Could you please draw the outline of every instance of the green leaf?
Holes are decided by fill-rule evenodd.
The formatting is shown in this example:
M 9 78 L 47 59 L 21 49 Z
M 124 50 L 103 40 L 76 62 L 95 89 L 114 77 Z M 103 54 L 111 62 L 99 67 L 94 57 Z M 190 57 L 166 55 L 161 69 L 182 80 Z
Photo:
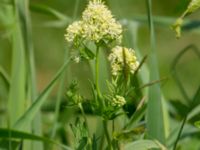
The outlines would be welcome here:
M 189 4 L 187 10 L 186 10 L 188 14 L 191 13 L 195 12 L 196 10 L 200 8 L 200 0 L 192 0 Z
M 60 20 L 68 22 L 71 22 L 71 18 L 68 17 L 61 13 L 56 10 L 53 10 L 55 9 L 49 7 L 45 5 L 39 4 L 31 4 L 30 6 L 30 10 L 35 12 L 38 13 L 44 14 L 46 15 L 50 15 L 55 17 Z
M 130 128 L 137 124 L 140 119 L 141 121 L 141 118 L 145 115 L 147 107 L 147 105 L 145 104 L 141 106 L 142 107 L 137 110 L 136 109 L 136 113 L 135 111 L 134 113 L 131 117 L 129 123 L 124 127 L 126 128 Z
M 200 103 L 200 85 L 192 101 L 191 107 L 191 111 L 194 107 L 197 107 Z
M 191 105 L 191 103 L 198 103 L 197 100 L 193 100 L 193 102 L 192 102 L 190 97 L 188 95 L 186 91 L 186 89 L 183 85 L 177 73 L 177 71 L 178 71 L 176 67 L 177 67 L 177 65 L 182 57 L 187 53 L 185 52 L 192 51 L 196 54 L 194 55 L 198 56 L 200 59 L 200 52 L 196 46 L 194 45 L 189 45 L 182 50 L 181 51 L 175 58 L 171 66 L 171 72 L 173 73 L 172 75 L 174 76 L 172 76 L 176 82 L 177 86 L 179 87 L 180 91 L 184 98 L 185 103 L 189 105 Z M 198 95 L 198 89 L 197 91 L 197 97 Z
M 194 97 L 193 102 L 191 99 L 188 95 L 184 87 L 177 74 L 177 70 L 176 67 L 179 61 L 184 55 L 187 51 L 192 50 L 200 59 L 200 53 L 198 49 L 195 45 L 190 45 L 188 46 L 181 51 L 175 58 L 173 63 L 172 64 L 171 70 L 173 71 L 173 76 L 177 84 L 178 85 L 181 92 L 187 105 L 190 106 L 189 109 L 185 110 L 186 111 L 183 121 L 179 130 L 178 135 L 175 141 L 174 148 L 172 149 L 176 149 L 177 145 L 179 141 L 185 125 L 187 120 L 188 120 L 188 116 L 189 112 L 191 112 L 193 109 L 195 103 L 198 104 L 197 99 L 196 101 L 196 97 L 199 97 L 199 90 L 198 88 L 197 93 Z
M 65 62 L 59 70 L 51 81 L 43 91 L 29 108 L 17 121 L 14 126 L 15 129 L 22 129 L 28 125 L 32 121 L 36 114 L 40 109 L 42 105 L 51 91 L 54 86 L 56 82 L 65 70 L 70 60 L 71 59 L 66 60 Z
M 87 46 L 84 45 L 84 47 L 81 51 L 80 49 L 80 55 L 84 58 L 89 60 L 94 59 L 95 56 L 93 52 L 92 53 L 92 49 L 91 51 Z
M 184 17 L 194 12 L 198 9 L 200 8 L 200 0 L 192 0 L 189 4 L 187 8 L 183 13 L 176 21 L 172 26 L 172 28 L 176 33 L 176 37 L 179 38 L 181 37 L 181 25 L 182 27 Z
M 117 133 L 119 132 L 114 133 L 114 138 L 118 140 L 119 141 L 128 141 L 133 139 L 137 139 L 138 137 L 136 136 L 140 135 L 139 136 L 144 133 L 145 129 L 145 127 L 143 126 L 140 126 L 136 127 L 130 130 L 125 130 L 121 132 Z
M 26 97 L 26 68 L 25 63 L 26 65 L 25 56 L 25 48 L 23 38 L 23 34 L 19 23 L 20 21 L 19 14 L 17 6 L 16 7 L 16 13 L 15 17 L 16 21 L 14 27 L 13 26 L 12 39 L 12 48 L 13 46 L 12 53 L 12 67 L 11 72 L 10 87 L 8 105 L 8 107 L 10 123 L 12 126 L 18 118 L 23 114 L 26 108 L 26 106 L 25 108 L 27 102 Z
M 150 140 L 139 140 L 128 144 L 125 146 L 125 150 L 146 150 L 155 149 L 164 150 L 168 150 L 163 146 L 159 143 L 160 142 Z
M 166 132 L 166 127 L 164 115 L 164 107 L 163 101 L 161 95 L 161 91 L 160 84 L 155 84 L 149 87 L 149 97 L 147 107 L 147 128 L 149 137 L 158 140 L 163 143 L 165 143 L 165 139 L 166 135 L 165 130 Z M 152 12 L 152 5 L 151 0 L 147 0 L 148 16 L 150 33 L 150 37 L 151 51 L 149 57 L 150 75 L 150 81 L 160 80 L 159 74 L 157 58 L 156 53 L 156 48 L 155 35 L 153 19 Z
M 77 149 L 78 150 L 82 150 L 86 147 L 88 139 L 87 137 L 83 137 L 80 141 L 80 143 Z
M 183 23 L 183 19 L 182 18 L 178 18 L 174 24 L 172 26 L 173 31 L 174 30 L 176 34 L 176 38 L 180 38 L 181 36 L 181 27 Z
M 17 140 L 19 141 L 14 140 L 10 139 L 12 140 L 4 139 L 2 140 L 0 140 L 0 146 L 1 150 L 16 150 L 17 149 L 18 150 L 21 145 L 22 145 L 22 141 Z
M 6 85 L 6 88 L 9 88 L 10 84 L 10 79 L 8 75 L 5 70 L 1 67 L 0 68 L 0 76 L 3 80 Z
M 196 127 L 200 129 L 200 121 L 196 121 L 194 124 Z
M 54 144 L 59 146 L 67 150 L 71 150 L 72 149 L 68 147 L 57 143 L 53 140 L 48 139 L 43 137 L 28 133 L 20 131 L 13 130 L 0 128 L 0 139 L 4 139 L 4 140 L 12 138 L 12 139 L 19 140 L 27 140 L 40 141 Z M 1 143 L 0 141 L 0 148 L 1 146 L 2 145 L 3 145 L 2 141 Z
M 95 135 L 94 133 L 92 140 L 92 150 L 98 150 L 97 145 L 97 140 Z
M 171 103 L 169 104 L 172 104 L 173 108 L 177 111 L 175 112 L 179 114 L 177 115 L 180 115 L 181 118 L 182 116 L 182 118 L 186 116 L 187 115 L 189 111 L 189 107 L 183 103 L 179 100 L 173 100 L 169 102 Z

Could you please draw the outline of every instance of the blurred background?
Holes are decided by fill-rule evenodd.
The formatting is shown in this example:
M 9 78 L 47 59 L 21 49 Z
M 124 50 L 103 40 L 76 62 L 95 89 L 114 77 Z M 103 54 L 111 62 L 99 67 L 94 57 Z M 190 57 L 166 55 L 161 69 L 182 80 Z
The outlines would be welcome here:
M 157 21 L 155 25 L 156 29 L 156 49 L 159 62 L 159 66 L 161 78 L 164 77 L 168 77 L 168 81 L 163 84 L 163 91 L 167 99 L 172 99 L 181 98 L 179 92 L 170 76 L 170 66 L 178 53 L 187 46 L 194 43 L 198 47 L 200 46 L 199 39 L 200 30 L 197 28 L 193 29 L 192 27 L 183 32 L 181 39 L 177 40 L 174 33 L 170 28 L 170 23 L 174 23 L 175 19 L 180 16 L 187 6 L 190 0 L 152 0 L 153 8 L 153 14 Z M 64 50 L 66 46 L 66 43 L 64 38 L 65 30 L 68 24 L 60 22 L 54 16 L 47 14 L 38 12 L 33 8 L 31 10 L 33 37 L 38 82 L 37 85 L 41 91 L 54 73 L 63 62 L 64 58 Z M 137 24 L 139 24 L 137 36 L 137 45 L 131 46 L 140 50 L 142 55 L 143 56 L 149 53 L 149 34 L 147 25 L 146 8 L 145 0 L 106 0 L 106 3 L 113 13 L 116 18 L 121 21 L 125 19 L 134 21 Z M 2 4 L 0 6 L 0 64 L 9 74 L 11 67 L 11 47 L 9 39 L 9 33 L 13 23 L 12 14 L 7 13 L 6 9 L 10 7 Z M 198 59 L 193 52 L 188 52 L 179 64 L 179 74 L 189 94 L 192 95 L 197 88 L 200 82 L 200 64 Z M 43 5 L 51 8 L 61 13 L 66 16 L 74 18 L 74 20 L 78 20 L 87 3 L 87 0 L 45 0 L 41 1 L 37 0 L 30 1 L 32 7 L 36 5 Z M 199 19 L 200 12 L 196 12 L 186 19 L 196 20 Z M 83 69 L 83 68 L 76 66 L 73 71 Z M 75 6 L 77 2 L 79 6 Z M 87 75 L 87 72 L 83 73 Z
M 67 44 L 64 38 L 65 30 L 71 20 L 78 20 L 88 1 L 84 0 L 30 0 L 31 20 L 36 67 L 37 86 L 40 92 L 44 88 L 69 54 L 64 51 L 67 49 Z M 159 63 L 160 78 L 163 78 L 167 79 L 161 82 L 162 89 L 166 100 L 182 100 L 183 98 L 178 88 L 171 75 L 170 69 L 173 61 L 179 52 L 189 45 L 194 44 L 198 48 L 200 48 L 200 11 L 198 11 L 186 18 L 186 21 L 195 21 L 195 26 L 194 24 L 183 27 L 182 37 L 180 39 L 176 39 L 174 31 L 171 30 L 171 26 L 187 7 L 189 0 L 152 0 L 153 13 L 155 21 L 156 39 L 156 50 Z M 131 47 L 140 52 L 142 57 L 149 54 L 150 50 L 149 34 L 146 5 L 145 0 L 105 0 L 105 2 L 112 11 L 113 15 L 125 26 L 124 37 L 125 35 L 124 45 Z M 10 37 L 14 20 L 12 12 L 8 10 L 12 9 L 7 0 L 1 0 L 0 5 L 0 65 L 9 76 L 11 71 L 12 46 Z M 200 83 L 200 60 L 194 52 L 188 51 L 178 64 L 177 69 L 178 74 L 189 96 L 193 97 Z M 72 79 L 76 79 L 80 81 L 80 88 L 81 92 L 88 93 L 88 88 L 82 88 L 89 84 L 87 78 L 92 75 L 86 63 L 81 63 L 79 64 L 71 64 L 68 69 L 67 78 L 65 85 L 67 86 Z M 0 85 L 0 112 L 4 112 L 5 108 L 4 108 L 6 96 L 9 90 Z M 44 106 L 44 112 L 48 113 L 48 109 L 54 108 L 49 106 L 48 103 L 51 103 L 53 107 L 55 102 L 55 97 L 57 90 L 55 89 L 49 101 Z M 44 117 L 45 125 L 51 124 L 51 113 L 48 118 Z M 44 11 L 40 11 L 41 6 L 42 8 L 51 9 L 52 13 L 48 13 Z M 127 21 L 131 21 L 132 26 L 126 27 Z M 133 34 L 135 38 L 130 38 L 131 34 Z M 55 13 L 58 17 L 51 15 Z M 5 84 L 0 80 L 0 84 Z M 146 63 L 148 66 L 148 58 Z

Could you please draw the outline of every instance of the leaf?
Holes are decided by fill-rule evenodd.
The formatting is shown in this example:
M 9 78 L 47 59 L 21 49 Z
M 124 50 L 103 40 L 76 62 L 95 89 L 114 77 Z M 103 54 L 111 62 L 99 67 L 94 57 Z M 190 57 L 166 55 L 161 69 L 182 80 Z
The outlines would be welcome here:
M 194 124 L 196 127 L 200 129 L 200 121 L 196 121 Z
M 8 139 L 10 138 L 18 140 L 22 140 L 27 139 L 25 140 L 41 141 L 49 143 L 55 144 L 67 150 L 71 150 L 72 149 L 68 147 L 57 143 L 53 140 L 48 139 L 43 137 L 28 133 L 20 131 L 7 129 L 0 128 L 0 139 Z M 2 145 L 3 145 L 2 141 L 1 143 L 0 141 L 0 148 L 1 146 Z
M 98 138 L 97 140 L 95 135 L 94 133 L 92 140 L 92 150 L 98 150 L 97 146 L 97 142 Z
M 189 45 L 182 50 L 175 58 L 171 66 L 172 77 L 173 77 L 176 82 L 177 86 L 179 87 L 180 91 L 184 98 L 186 104 L 191 105 L 191 99 L 188 95 L 186 91 L 186 88 L 185 88 L 180 80 L 179 76 L 177 74 L 177 65 L 182 57 L 183 57 L 185 53 L 189 51 L 193 51 L 197 57 L 198 56 L 200 59 L 200 52 L 196 46 L 192 44 L 190 45 Z M 195 102 L 196 104 L 196 99 Z
M 93 52 L 91 51 L 93 50 L 91 50 L 86 46 L 84 44 L 84 48 L 80 50 L 80 55 L 84 58 L 88 60 L 94 59 L 95 56 Z
M 9 88 L 10 84 L 10 79 L 8 75 L 2 67 L 0 67 L 0 76 L 4 81 L 6 83 L 6 87 Z
M 156 141 L 148 140 L 139 140 L 128 144 L 125 146 L 125 150 L 145 150 L 156 149 L 163 150 L 167 150 L 166 148 Z
M 179 101 L 177 100 L 173 100 L 169 102 L 171 103 L 173 107 L 176 111 L 178 114 L 179 115 L 183 118 L 184 117 L 188 114 L 189 110 L 189 107 L 181 102 L 179 99 Z
M 176 34 L 176 38 L 180 38 L 181 36 L 181 27 L 183 23 L 183 19 L 182 18 L 178 18 L 174 24 L 172 26 L 173 31 L 174 30 Z
M 10 86 L 10 77 L 9 79 L 8 75 L 4 69 L 0 66 L 0 101 L 3 100 L 7 100 L 8 99 L 8 95 Z
M 183 85 L 178 76 L 176 70 L 177 72 L 176 67 L 179 61 L 184 55 L 187 51 L 191 50 L 194 51 L 195 55 L 196 53 L 199 58 L 200 58 L 200 53 L 198 49 L 195 45 L 190 45 L 188 46 L 181 51 L 175 58 L 173 63 L 172 64 L 171 70 L 173 71 L 173 76 L 177 84 L 178 85 L 181 92 L 187 105 L 191 106 L 190 107 L 190 108 L 186 110 L 185 109 L 186 113 L 183 120 L 180 128 L 176 139 L 174 144 L 174 148 L 172 149 L 176 149 L 177 145 L 179 141 L 185 125 L 187 120 L 188 120 L 188 116 L 189 112 L 191 112 L 193 109 L 193 105 L 198 102 L 196 102 L 196 98 L 195 98 L 197 94 L 197 97 L 199 97 L 199 90 L 198 88 L 197 93 L 194 97 L 195 101 L 191 101 L 191 99 L 188 95 Z M 196 103 L 193 103 L 194 102 Z
M 26 68 L 25 63 L 26 65 L 25 56 L 25 50 L 23 38 L 23 34 L 19 23 L 20 20 L 18 12 L 18 8 L 16 8 L 17 12 L 15 19 L 16 19 L 15 26 L 14 24 L 12 35 L 12 63 L 11 74 L 10 85 L 8 103 L 8 107 L 10 123 L 12 126 L 18 118 L 23 114 L 26 108 L 25 107 L 27 102 L 26 99 Z
M 194 96 L 193 100 L 192 100 L 190 108 L 191 107 L 190 109 L 192 110 L 193 108 L 198 106 L 200 103 L 200 85 L 195 95 Z
M 160 84 L 153 84 L 155 85 L 149 87 L 149 97 L 147 107 L 147 128 L 149 137 L 153 138 L 160 141 L 160 142 L 165 143 L 166 132 L 166 121 L 164 117 L 164 107 L 163 103 L 164 103 L 162 99 L 161 92 Z M 151 0 L 147 0 L 148 16 L 149 23 L 150 37 L 151 51 L 149 57 L 150 75 L 150 81 L 160 80 L 159 74 L 158 65 L 156 54 L 156 47 L 155 36 L 154 25 L 153 21 Z
M 119 141 L 125 141 L 133 139 L 136 139 L 134 138 L 135 136 L 137 140 L 137 136 L 143 134 L 145 130 L 145 127 L 143 126 L 138 126 L 140 127 L 136 127 L 133 129 L 129 130 L 125 130 L 121 132 L 117 133 L 114 133 L 114 138 L 118 140 Z
M 183 13 L 175 22 L 172 26 L 172 28 L 176 33 L 176 37 L 179 38 L 181 37 L 181 25 L 182 27 L 184 17 L 194 12 L 198 9 L 200 8 L 200 0 L 192 0 L 189 4 L 187 8 Z
M 34 50 L 32 32 L 31 17 L 30 13 L 29 4 L 29 0 L 23 0 L 16 2 L 16 7 L 19 15 L 19 19 L 21 27 L 22 37 L 23 35 L 23 41 L 27 59 L 26 58 L 27 70 L 28 70 L 26 76 L 27 74 L 27 93 L 26 98 L 32 102 L 35 100 L 37 95 L 36 76 L 34 57 Z M 38 113 L 36 118 L 34 119 L 31 127 L 30 128 L 32 127 L 33 133 L 38 134 L 40 135 L 41 133 L 41 126 L 40 128 L 41 122 L 41 118 L 40 113 Z M 43 147 L 42 143 L 35 143 L 35 142 L 31 144 L 30 143 L 24 144 L 29 146 L 27 148 L 26 146 L 23 148 L 27 149 L 31 149 L 29 148 L 32 147 L 32 149 L 42 150 L 43 148 Z
M 77 149 L 78 150 L 82 150 L 86 147 L 88 139 L 87 137 L 83 137 L 80 141 L 80 143 Z
M 29 108 L 16 122 L 14 126 L 15 129 L 22 129 L 28 125 L 32 121 L 36 114 L 40 109 L 41 106 L 44 102 L 54 86 L 56 82 L 65 70 L 70 60 L 71 59 L 66 60 L 65 62 L 59 70 L 51 81 L 43 91 Z
M 194 97 L 189 108 L 190 108 L 190 111 L 188 115 L 188 121 L 189 119 L 192 123 L 195 122 L 195 121 L 200 119 L 199 112 L 200 114 L 200 108 L 199 110 L 200 106 L 200 100 L 199 102 L 200 96 L 200 87 L 199 87 L 195 95 L 194 96 Z
M 55 17 L 60 20 L 66 21 L 67 22 L 71 22 L 71 19 L 63 14 L 57 11 L 52 8 L 49 7 L 45 5 L 39 4 L 31 4 L 30 6 L 30 10 L 35 12 L 38 13 L 44 14 L 46 15 L 50 15 Z
M 198 11 L 196 10 L 200 8 L 200 0 L 191 0 L 191 1 L 188 6 L 187 10 L 186 10 L 188 14 L 191 13 L 196 12 L 194 11 Z
M 20 149 L 18 148 L 22 145 L 22 141 L 18 141 L 14 140 L 2 139 L 4 140 L 0 140 L 0 146 L 1 150 L 16 150 L 17 148 Z
M 135 113 L 134 111 L 134 113 L 131 117 L 129 122 L 128 123 L 125 127 L 125 129 L 132 127 L 135 125 L 136 125 L 136 124 L 145 114 L 147 107 L 147 105 L 146 104 L 142 104 L 142 106 L 139 106 L 141 107 L 137 109 Z

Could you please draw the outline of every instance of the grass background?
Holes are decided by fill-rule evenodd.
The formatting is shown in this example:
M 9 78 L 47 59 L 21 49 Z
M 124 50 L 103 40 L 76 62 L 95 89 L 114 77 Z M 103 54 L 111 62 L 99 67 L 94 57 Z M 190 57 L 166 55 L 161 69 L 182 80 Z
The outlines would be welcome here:
M 30 17 L 31 21 L 32 37 L 35 55 L 36 71 L 36 84 L 39 94 L 44 89 L 61 65 L 66 55 L 66 42 L 64 39 L 64 35 L 68 22 L 62 20 L 62 17 L 58 18 L 54 15 L 36 10 L 34 6 L 41 5 L 59 12 L 65 16 L 75 20 L 79 18 L 87 3 L 87 0 L 46 0 L 42 1 L 38 0 L 32 0 L 30 3 Z M 166 101 L 175 100 L 185 101 L 172 77 L 170 70 L 173 61 L 178 53 L 190 44 L 193 44 L 200 48 L 199 37 L 200 31 L 197 25 L 193 30 L 192 25 L 185 29 L 182 36 L 178 41 L 175 37 L 175 33 L 170 28 L 171 24 L 173 24 L 175 20 L 186 8 L 189 0 L 152 0 L 152 12 L 155 17 L 155 23 L 156 50 L 159 68 L 160 78 L 167 78 L 167 80 L 162 82 L 161 85 L 162 92 L 165 97 Z M 142 56 L 150 54 L 149 34 L 147 12 L 145 1 L 137 0 L 107 0 L 106 3 L 112 11 L 116 18 L 123 23 L 130 21 L 135 25 L 131 27 L 138 26 L 136 38 L 135 37 L 136 43 L 130 37 L 130 33 L 126 33 L 131 29 L 125 29 L 125 34 L 126 37 L 124 42 L 141 52 Z M 12 34 L 16 19 L 14 16 L 15 12 L 12 10 L 11 1 L 7 0 L 3 0 L 0 4 L 0 66 L 10 79 L 11 74 L 13 47 L 12 39 L 10 37 Z M 193 97 L 200 84 L 200 61 L 196 54 L 191 51 L 189 51 L 180 61 L 177 68 L 180 79 L 190 97 Z M 67 86 L 73 78 L 77 78 L 80 82 L 80 88 L 82 93 L 90 94 L 85 86 L 89 87 L 89 83 L 86 79 L 91 73 L 85 62 L 80 64 L 71 64 L 66 75 L 66 80 L 63 86 Z M 52 112 L 55 108 L 57 92 L 59 87 L 58 85 L 51 94 L 51 97 L 45 103 L 43 106 L 42 117 L 43 133 L 49 136 L 51 127 L 54 121 L 54 114 Z M 7 126 L 5 113 L 7 110 L 8 87 L 2 78 L 0 78 L 0 126 L 3 127 Z M 66 110 L 64 109 L 59 119 L 66 123 L 69 119 L 67 116 L 74 110 Z M 198 11 L 186 19 L 187 20 L 199 21 L 200 12 Z M 198 139 L 193 139 L 193 143 L 197 143 Z M 149 58 L 147 61 L 147 65 L 149 65 Z M 144 76 L 148 77 L 148 73 Z M 149 70 L 152 72 L 155 70 Z
M 57 19 L 55 17 L 31 11 L 32 22 L 33 38 L 35 53 L 35 57 L 38 81 L 37 85 L 41 91 L 53 73 L 61 64 L 64 56 L 64 48 L 66 44 L 63 34 L 65 33 L 66 26 L 54 27 L 53 28 L 49 22 Z M 187 31 L 183 33 L 183 37 L 179 40 L 175 38 L 174 33 L 170 28 L 170 24 L 165 25 L 156 25 L 156 40 L 160 74 L 162 77 L 171 76 L 169 71 L 170 65 L 177 54 L 185 47 L 192 43 L 199 46 L 199 33 L 198 29 L 194 31 Z M 117 19 L 129 19 L 137 22 L 136 18 L 141 15 L 144 21 L 147 21 L 146 14 L 146 6 L 144 1 L 136 0 L 127 0 L 123 1 L 117 0 L 113 1 L 111 0 L 107 2 Z M 198 65 L 198 59 L 192 54 L 188 53 L 186 57 L 182 61 L 180 67 L 180 74 L 190 94 L 196 89 L 200 81 L 199 77 L 200 73 L 199 69 L 195 69 Z M 153 15 L 164 17 L 171 17 L 174 19 L 179 16 L 186 7 L 187 0 L 178 1 L 180 0 L 163 1 L 155 0 L 153 2 Z M 5 69 L 8 72 L 10 72 L 11 64 L 11 46 L 5 34 L 9 34 L 9 28 L 12 24 L 12 21 L 6 18 L 1 21 L 1 37 L 0 44 L 1 48 L 0 63 Z M 34 0 L 35 1 L 30 1 L 31 5 L 40 4 L 50 7 L 70 17 L 73 15 L 76 1 L 68 0 L 61 0 L 57 1 L 49 0 L 40 1 Z M 143 55 L 149 53 L 148 32 L 147 22 L 146 24 L 141 25 L 138 35 L 138 46 Z M 171 79 L 167 83 L 163 85 L 165 96 L 168 98 L 179 98 L 181 97 L 176 87 Z M 76 19 L 79 18 L 81 13 L 84 9 L 87 2 L 86 0 L 81 0 L 79 4 Z M 199 12 L 196 13 L 188 18 L 198 20 Z M 4 10 L 4 7 L 1 3 L 1 12 L 2 16 L 7 15 Z M 187 76 L 192 77 L 192 80 Z M 50 25 L 51 27 L 45 27 Z

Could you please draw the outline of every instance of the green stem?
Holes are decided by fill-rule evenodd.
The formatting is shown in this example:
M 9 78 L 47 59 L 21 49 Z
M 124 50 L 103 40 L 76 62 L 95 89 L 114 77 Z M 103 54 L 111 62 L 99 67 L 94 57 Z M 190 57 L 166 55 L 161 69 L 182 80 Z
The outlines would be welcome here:
M 89 133 L 89 128 L 88 123 L 85 112 L 81 103 L 78 104 L 78 105 L 80 109 L 86 124 L 86 127 Z
M 96 74 L 95 81 L 96 86 L 97 98 L 98 100 L 100 105 L 103 105 L 102 101 L 100 100 L 101 94 L 99 86 L 99 81 L 98 83 L 99 77 L 99 46 L 97 46 L 96 51 L 95 67 L 95 76 Z
M 180 129 L 176 140 L 174 145 L 173 150 L 176 150 L 177 145 L 180 138 L 182 132 L 187 119 L 187 114 L 183 120 L 182 125 L 181 123 L 181 128 Z
M 89 146 L 89 150 L 91 150 L 92 141 L 91 140 L 89 131 L 89 127 L 88 123 L 85 112 L 81 103 L 78 104 L 78 105 L 80 109 L 85 122 L 86 127 L 88 132 L 88 134 L 89 138 L 88 136 L 89 141 L 88 142 Z
M 103 124 L 105 135 L 107 140 L 108 146 L 108 150 L 112 150 L 112 145 L 111 141 L 107 127 L 107 121 L 105 120 L 103 120 Z

